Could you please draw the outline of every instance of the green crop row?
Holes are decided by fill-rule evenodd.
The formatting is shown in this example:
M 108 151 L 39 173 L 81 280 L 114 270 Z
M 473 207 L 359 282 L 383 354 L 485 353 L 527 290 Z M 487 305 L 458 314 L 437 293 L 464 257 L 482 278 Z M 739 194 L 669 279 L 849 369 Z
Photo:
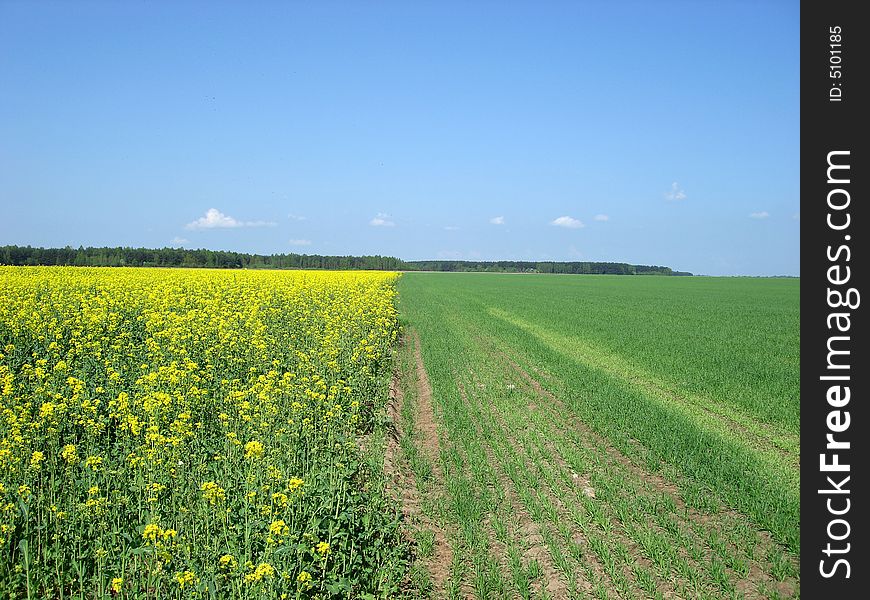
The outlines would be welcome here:
M 796 398 L 782 395 L 797 378 L 797 286 L 785 289 L 780 281 L 687 280 L 674 286 L 672 280 L 589 277 L 408 274 L 399 282 L 401 313 L 419 334 L 436 412 L 443 426 L 442 453 L 447 524 L 460 532 L 453 544 L 455 586 L 473 589 L 477 598 L 499 593 L 522 597 L 739 597 L 747 592 L 773 597 L 799 594 L 796 567 L 799 554 L 798 439 L 788 414 L 796 410 Z M 727 366 L 710 366 L 726 357 L 716 347 L 721 341 L 733 356 Z M 740 305 L 745 311 L 743 329 L 728 321 Z M 763 354 L 768 364 L 741 368 Z M 761 399 L 783 406 L 775 410 L 765 406 Z M 705 329 L 692 331 L 703 320 Z

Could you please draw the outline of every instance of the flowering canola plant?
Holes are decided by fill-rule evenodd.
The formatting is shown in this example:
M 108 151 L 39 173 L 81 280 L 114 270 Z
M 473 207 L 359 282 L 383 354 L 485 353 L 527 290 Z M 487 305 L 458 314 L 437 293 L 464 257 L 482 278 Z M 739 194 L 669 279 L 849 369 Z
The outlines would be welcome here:
M 360 450 L 360 442 L 386 398 L 397 328 L 395 273 L 32 267 L 0 267 L 0 589 L 12 595 L 116 597 L 348 597 L 391 594 L 391 571 L 400 579 L 404 558 L 395 512 Z

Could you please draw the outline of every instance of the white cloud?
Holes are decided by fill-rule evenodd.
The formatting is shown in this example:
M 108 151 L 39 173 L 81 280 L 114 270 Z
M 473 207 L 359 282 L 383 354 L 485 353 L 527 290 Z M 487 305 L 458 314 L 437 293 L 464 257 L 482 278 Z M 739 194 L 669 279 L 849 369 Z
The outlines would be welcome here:
M 215 208 L 211 208 L 206 211 L 204 216 L 186 225 L 187 229 L 222 228 L 228 228 L 241 227 L 243 224 L 232 217 L 225 215 Z
M 671 190 L 665 194 L 665 199 L 672 201 L 678 201 L 686 199 L 687 197 L 684 191 L 679 186 L 678 182 L 673 182 L 671 185 Z
M 395 222 L 391 220 L 390 215 L 385 213 L 378 213 L 376 217 L 372 218 L 368 223 L 372 226 L 387 227 L 391 227 L 395 226 Z
M 567 228 L 575 229 L 584 227 L 585 225 L 579 220 L 569 216 L 562 216 L 553 220 L 550 224 L 556 226 Z
M 768 212 L 766 211 L 759 211 L 761 212 L 756 212 L 750 213 L 749 217 L 755 219 L 765 219 L 769 217 L 770 216 Z
M 186 225 L 185 228 L 189 230 L 223 228 L 256 227 L 270 226 L 275 226 L 277 223 L 265 221 L 240 221 L 230 216 L 224 214 L 216 208 L 211 208 L 206 211 L 205 215 Z
M 305 239 L 291 239 L 288 243 L 293 246 L 306 246 L 311 245 L 312 241 Z
M 594 220 L 596 221 L 603 222 L 609 221 L 609 216 L 605 214 L 598 214 L 594 216 Z
M 303 221 L 307 220 L 307 217 L 290 213 L 289 215 L 288 213 L 288 218 L 295 221 Z
M 505 220 L 503 216 L 497 216 L 490 219 L 489 223 L 496 225 L 503 225 L 505 224 Z
M 190 243 L 190 240 L 177 236 L 170 241 L 170 245 L 175 246 L 182 246 Z
M 461 229 L 457 226 L 445 226 L 443 229 L 447 231 L 455 231 Z

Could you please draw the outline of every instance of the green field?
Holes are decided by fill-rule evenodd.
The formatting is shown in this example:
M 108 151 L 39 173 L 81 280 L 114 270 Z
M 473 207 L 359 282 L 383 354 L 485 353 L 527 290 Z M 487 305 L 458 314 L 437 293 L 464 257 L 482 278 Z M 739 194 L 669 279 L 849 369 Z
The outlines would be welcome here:
M 388 466 L 394 472 L 418 548 L 412 583 L 435 597 L 756 598 L 799 596 L 799 280 L 410 273 L 399 279 L 400 309 L 405 328 L 392 415 L 398 430 L 398 450 Z

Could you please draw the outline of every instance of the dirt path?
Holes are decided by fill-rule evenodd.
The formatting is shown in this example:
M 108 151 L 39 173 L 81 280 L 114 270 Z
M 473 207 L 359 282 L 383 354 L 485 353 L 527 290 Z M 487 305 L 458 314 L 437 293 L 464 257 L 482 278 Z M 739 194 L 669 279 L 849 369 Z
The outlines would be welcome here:
M 443 471 L 441 467 L 439 434 L 432 404 L 432 389 L 422 360 L 419 337 L 416 331 L 412 331 L 399 342 L 405 352 L 413 345 L 414 370 L 409 373 L 402 373 L 400 368 L 395 372 L 390 387 L 390 400 L 387 407 L 387 414 L 393 424 L 393 430 L 388 438 L 385 456 L 385 470 L 393 485 L 393 492 L 401 504 L 402 513 L 409 531 L 431 531 L 434 535 L 433 549 L 430 556 L 419 561 L 432 577 L 433 597 L 438 598 L 446 597 L 446 589 L 452 562 L 452 550 L 447 538 L 447 532 L 423 508 L 424 501 L 438 495 L 444 486 Z M 428 488 L 417 481 L 413 470 L 402 453 L 401 442 L 406 437 L 415 445 L 431 466 L 434 482 Z M 414 415 L 412 431 L 405 431 L 401 412 L 407 400 L 411 402 Z
M 443 484 L 443 474 L 441 469 L 439 436 L 432 403 L 432 390 L 422 357 L 420 339 L 415 329 L 412 333 L 416 371 L 417 394 L 416 419 L 415 425 L 420 435 L 421 448 L 426 455 L 431 464 L 436 481 Z

